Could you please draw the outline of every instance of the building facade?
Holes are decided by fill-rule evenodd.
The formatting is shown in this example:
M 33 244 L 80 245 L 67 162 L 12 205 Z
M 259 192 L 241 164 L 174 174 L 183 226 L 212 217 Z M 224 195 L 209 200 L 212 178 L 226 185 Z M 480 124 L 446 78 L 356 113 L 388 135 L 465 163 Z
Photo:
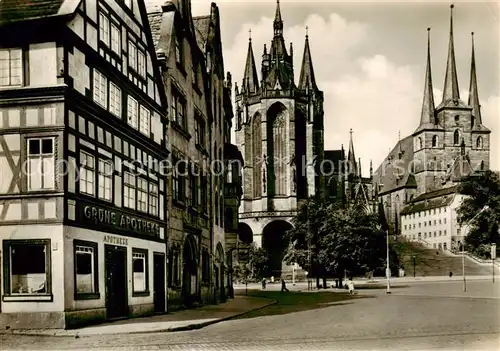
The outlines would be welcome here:
M 446 188 L 424 194 L 416 199 L 401 211 L 401 235 L 408 240 L 422 243 L 426 247 L 434 249 L 459 251 L 468 227 L 463 228 L 458 225 L 456 211 L 464 196 L 456 193 L 456 185 Z
M 0 321 L 3 328 L 62 328 L 94 321 L 166 311 L 166 212 L 167 178 L 161 170 L 162 161 L 168 159 L 167 134 L 167 102 L 143 1 L 87 1 L 58 0 L 36 7 L 28 1 L 0 1 L 0 115 L 0 158 L 2 179 L 0 193 L 0 239 L 2 243 L 2 262 Z
M 240 231 L 245 238 L 249 238 L 268 250 L 271 255 L 271 274 L 278 277 L 281 273 L 284 244 L 283 237 L 284 232 L 291 228 L 291 220 L 296 214 L 298 205 L 305 199 L 322 191 L 324 187 L 323 178 L 317 170 L 323 159 L 323 93 L 317 87 L 313 68 L 308 36 L 306 35 L 303 57 L 298 85 L 294 81 L 293 47 L 286 48 L 283 33 L 283 22 L 278 0 L 273 27 L 274 35 L 268 52 L 266 45 L 262 53 L 261 76 L 259 80 L 250 37 L 243 80 L 240 89 L 236 88 L 236 143 L 244 158 L 243 181 L 243 195 L 240 207 Z
M 478 91 L 474 50 L 474 43 L 472 43 L 469 95 L 468 102 L 464 103 L 460 98 L 455 59 L 453 32 L 453 14 L 451 14 L 448 54 L 442 101 L 436 108 L 434 102 L 431 69 L 430 36 L 429 31 L 424 94 L 420 122 L 414 133 L 400 140 L 376 171 L 373 178 L 374 190 L 379 200 L 383 202 L 391 233 L 401 234 L 401 211 L 419 197 L 453 185 L 472 172 L 487 170 L 490 164 L 490 131 L 482 122 Z

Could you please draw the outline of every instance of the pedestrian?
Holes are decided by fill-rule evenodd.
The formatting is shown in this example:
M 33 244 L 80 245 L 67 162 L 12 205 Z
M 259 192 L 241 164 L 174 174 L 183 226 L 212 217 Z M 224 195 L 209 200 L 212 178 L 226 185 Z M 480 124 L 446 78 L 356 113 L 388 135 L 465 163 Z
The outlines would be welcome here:
M 286 288 L 286 283 L 284 278 L 282 278 L 281 281 L 281 292 L 287 291 L 286 292 L 290 291 Z
M 453 274 L 452 271 L 449 272 L 449 276 L 451 279 Z
M 262 280 L 262 289 L 266 289 L 266 280 L 264 277 Z
M 271 283 L 274 283 L 274 276 L 271 276 Z
M 355 291 L 353 280 L 352 282 L 352 278 L 349 278 L 348 284 L 347 282 L 349 292 L 351 295 L 354 294 L 354 289 Z

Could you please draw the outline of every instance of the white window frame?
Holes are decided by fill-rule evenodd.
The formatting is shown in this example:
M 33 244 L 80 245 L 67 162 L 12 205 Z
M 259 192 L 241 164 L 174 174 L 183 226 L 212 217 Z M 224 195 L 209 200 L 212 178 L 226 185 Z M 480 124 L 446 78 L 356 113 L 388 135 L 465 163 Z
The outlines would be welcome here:
M 110 45 L 110 21 L 108 17 L 103 12 L 99 12 L 99 38 L 102 42 L 108 46 Z
M 136 71 L 137 71 L 137 46 L 130 40 L 128 40 L 128 52 L 129 62 L 129 66 Z
M 89 153 L 85 151 L 80 151 L 80 162 L 79 177 L 80 193 L 87 195 L 95 196 L 95 174 L 96 172 L 95 157 Z
M 45 301 L 52 292 L 51 282 L 52 283 L 50 239 L 34 239 L 30 240 L 5 240 L 4 243 L 5 250 L 3 263 L 9 267 L 6 272 L 8 276 L 3 278 L 8 279 L 7 289 L 4 292 L 4 300 L 16 301 L 20 298 L 21 302 L 27 298 L 24 296 L 34 297 L 38 296 L 40 299 Z M 16 246 L 43 246 L 44 258 L 44 273 L 35 272 L 22 274 L 13 274 L 13 265 L 14 263 L 13 256 Z M 25 262 L 33 263 L 33 258 L 25 257 L 19 258 Z M 37 284 L 36 279 L 41 277 L 44 274 L 43 283 Z M 15 276 L 23 276 L 27 279 L 15 279 Z M 18 282 L 15 287 L 13 285 Z M 35 298 L 33 301 L 37 301 Z
M 138 127 L 138 115 L 139 105 L 136 99 L 135 99 L 129 95 L 128 97 L 127 110 L 127 123 L 135 129 L 139 128 Z
M 144 134 L 149 137 L 150 135 L 150 123 L 151 113 L 145 106 L 141 105 L 140 106 L 140 114 L 139 118 L 140 118 L 139 128 L 140 132 Z
M 113 173 L 113 166 L 110 160 L 102 159 L 98 159 L 98 198 L 108 201 L 112 201 L 112 187 L 113 183 L 112 179 Z
M 0 87 L 19 86 L 23 85 L 23 55 L 22 49 L 18 48 L 11 48 L 7 49 L 0 49 Z
M 26 141 L 27 149 L 28 171 L 27 178 L 28 191 L 35 191 L 55 189 L 55 180 L 56 176 L 55 171 L 55 137 L 48 137 L 46 138 L 28 138 Z M 43 147 L 44 142 L 51 141 L 51 152 L 44 152 Z M 38 152 L 35 154 L 35 150 L 31 150 L 31 141 L 38 141 Z M 38 184 L 34 183 L 35 176 Z
M 133 174 L 129 172 L 124 172 L 123 185 L 123 203 L 124 207 L 132 209 L 136 209 L 136 176 Z
M 122 113 L 122 94 L 121 90 L 117 85 L 112 82 L 110 82 L 109 91 L 109 111 L 114 115 L 118 117 L 121 117 Z
M 93 72 L 94 77 L 93 82 L 93 97 L 95 102 L 107 110 L 107 96 L 108 82 L 107 77 L 100 72 L 96 69 L 94 69 Z
M 96 281 L 96 269 L 95 265 L 96 257 L 95 247 L 87 245 L 80 244 L 76 244 L 75 247 L 75 295 L 84 294 L 92 294 L 97 293 L 95 281 Z M 78 282 L 79 284 L 77 269 L 78 271 L 76 255 L 90 255 L 91 268 L 90 279 L 91 280 L 90 285 L 91 288 L 90 291 L 82 291 L 78 290 L 79 287 Z
M 146 75 L 146 57 L 143 51 L 138 49 L 137 52 L 137 70 L 140 76 L 144 77 L 145 79 Z
M 157 183 L 149 182 L 149 193 L 148 191 L 149 197 L 149 214 L 154 216 L 158 216 L 159 211 L 158 210 L 158 200 L 159 198 L 158 187 Z
M 144 252 L 140 252 L 133 250 L 132 257 L 132 266 L 133 284 L 132 282 L 133 288 L 133 293 L 144 293 L 149 291 L 148 286 L 148 279 L 147 275 L 148 273 L 148 269 L 147 264 L 148 266 L 147 254 Z M 142 268 L 143 266 L 143 272 L 135 272 L 134 261 L 143 260 Z M 144 275 L 142 278 L 143 286 L 138 286 L 136 279 L 136 273 Z
M 137 210 L 143 212 L 148 213 L 148 181 L 142 177 L 138 177 L 137 180 Z
M 121 43 L 122 39 L 121 32 L 121 28 L 113 23 L 111 23 L 110 26 L 110 38 L 111 38 L 110 42 L 111 48 L 115 53 L 120 54 L 121 52 Z

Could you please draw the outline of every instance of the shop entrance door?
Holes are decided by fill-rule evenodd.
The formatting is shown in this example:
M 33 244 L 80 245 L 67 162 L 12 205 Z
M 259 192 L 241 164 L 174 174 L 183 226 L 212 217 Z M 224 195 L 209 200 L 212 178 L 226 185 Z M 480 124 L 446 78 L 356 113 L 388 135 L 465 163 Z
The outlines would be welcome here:
M 165 295 L 165 258 L 163 254 L 154 253 L 154 304 L 155 312 L 160 313 L 165 312 L 165 306 L 166 302 Z
M 111 319 L 123 317 L 128 314 L 127 289 L 126 253 L 126 247 L 105 245 L 105 265 L 106 287 L 106 300 L 107 318 Z

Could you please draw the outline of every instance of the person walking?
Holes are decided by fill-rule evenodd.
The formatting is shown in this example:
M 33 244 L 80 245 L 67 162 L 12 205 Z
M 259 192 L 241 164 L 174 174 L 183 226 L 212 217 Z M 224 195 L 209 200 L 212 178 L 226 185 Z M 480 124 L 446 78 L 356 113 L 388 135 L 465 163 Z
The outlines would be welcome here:
M 349 278 L 348 284 L 347 282 L 349 292 L 351 295 L 354 294 L 354 289 L 355 291 L 353 280 L 352 282 L 352 278 Z
M 289 291 L 286 286 L 286 283 L 284 278 L 282 278 L 281 281 L 281 292 L 285 292 L 284 291 L 288 292 Z
M 266 280 L 264 277 L 262 280 L 262 289 L 266 289 Z

